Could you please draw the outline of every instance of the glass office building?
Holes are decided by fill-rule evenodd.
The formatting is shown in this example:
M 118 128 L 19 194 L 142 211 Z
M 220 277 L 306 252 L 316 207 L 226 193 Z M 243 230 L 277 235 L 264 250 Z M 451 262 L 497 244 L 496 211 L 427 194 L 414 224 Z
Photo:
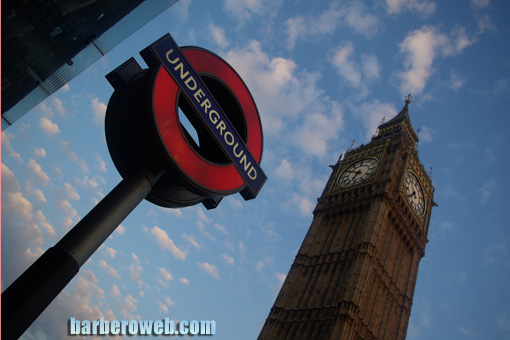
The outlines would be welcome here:
M 179 0 L 36 0 L 30 1 L 2 0 L 2 63 L 1 67 L 2 83 L 1 101 L 2 117 L 2 131 L 15 122 L 16 120 L 104 55 L 122 41 Z

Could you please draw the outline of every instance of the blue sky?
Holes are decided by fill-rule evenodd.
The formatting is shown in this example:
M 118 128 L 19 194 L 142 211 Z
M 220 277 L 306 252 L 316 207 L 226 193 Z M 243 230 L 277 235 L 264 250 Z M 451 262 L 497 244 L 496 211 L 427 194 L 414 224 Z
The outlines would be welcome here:
M 410 115 L 415 130 L 420 128 L 419 156 L 426 169 L 432 168 L 437 206 L 433 209 L 426 255 L 421 262 L 407 339 L 510 339 L 510 244 L 508 184 L 510 67 L 510 3 L 501 0 L 439 1 L 426 0 L 342 1 L 225 0 L 221 1 L 183 0 L 167 10 L 2 133 L 2 290 L 94 207 L 121 179 L 108 155 L 103 123 L 106 106 L 113 90 L 104 76 L 131 56 L 144 66 L 138 52 L 168 32 L 179 44 L 205 47 L 227 60 L 245 80 L 259 108 L 265 135 L 262 167 L 269 178 L 256 200 L 244 201 L 239 194 L 225 198 L 216 210 L 206 211 L 201 205 L 179 209 L 164 209 L 143 201 L 88 261 L 77 276 L 25 334 L 24 339 L 66 339 L 68 319 L 160 319 L 168 317 L 180 320 L 213 319 L 217 321 L 217 339 L 256 339 L 313 217 L 312 211 L 330 174 L 330 167 L 355 139 L 354 147 L 369 141 L 383 117 L 390 119 L 402 108 L 406 94 L 413 93 Z

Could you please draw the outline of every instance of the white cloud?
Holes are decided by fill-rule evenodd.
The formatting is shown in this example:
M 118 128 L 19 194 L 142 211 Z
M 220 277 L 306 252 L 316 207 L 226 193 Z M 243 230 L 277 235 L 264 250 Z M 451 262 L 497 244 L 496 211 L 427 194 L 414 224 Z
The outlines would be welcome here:
M 110 293 L 111 296 L 114 297 L 119 297 L 121 294 L 119 288 L 114 284 L 112 287 L 112 291 Z
M 441 236 L 445 236 L 447 234 L 452 232 L 456 229 L 453 223 L 449 221 L 441 221 L 441 222 L 437 224 L 437 231 Z
M 481 8 L 488 7 L 490 4 L 490 0 L 471 0 L 471 4 L 475 7 L 477 8 Z
M 164 313 L 168 313 L 168 307 L 172 306 L 174 303 L 174 302 L 171 298 L 167 297 L 165 297 L 162 302 L 158 300 L 157 303 L 160 308 Z
M 262 51 L 260 42 L 252 40 L 244 48 L 231 50 L 227 54 L 226 59 L 241 75 L 252 93 L 257 104 L 266 136 L 278 135 L 286 127 L 295 125 L 301 116 L 305 114 L 303 110 L 313 107 L 331 106 L 331 101 L 322 97 L 323 91 L 317 88 L 318 74 L 298 71 L 294 61 L 280 57 L 271 58 Z
M 350 59 L 354 51 L 354 48 L 351 42 L 346 42 L 336 50 L 332 58 L 332 62 L 335 67 L 340 75 L 353 87 L 358 88 L 361 84 L 361 74 L 354 62 Z
M 177 259 L 184 260 L 188 254 L 184 251 L 183 251 L 176 246 L 173 240 L 169 238 L 167 232 L 156 226 L 155 226 L 149 230 L 145 229 L 148 233 L 155 237 L 157 244 L 164 250 L 168 251 Z
M 26 249 L 24 254 L 27 261 L 28 262 L 32 263 L 36 261 L 39 257 L 43 255 L 44 251 L 44 250 L 38 247 L 35 247 L 35 251 L 34 252 L 29 248 Z
M 378 21 L 377 16 L 369 12 L 363 3 L 354 1 L 350 2 L 334 1 L 328 9 L 317 15 L 299 16 L 288 19 L 285 23 L 287 36 L 287 45 L 289 49 L 293 49 L 295 44 L 298 39 L 306 39 L 312 37 L 318 37 L 334 33 L 338 27 L 343 25 L 366 37 L 372 37 L 378 32 Z
M 203 209 L 199 207 L 198 207 L 196 211 L 197 211 L 197 215 L 200 221 L 204 222 L 205 223 L 210 224 L 212 221 L 205 213 Z
M 503 260 L 508 258 L 510 254 L 507 239 L 503 235 L 499 240 L 495 242 L 490 245 L 485 249 L 484 248 L 484 253 L 483 258 L 484 266 L 491 266 L 500 267 L 497 269 L 501 269 L 502 264 L 503 265 L 510 269 L 510 266 L 507 261 Z
M 234 258 L 225 254 L 221 254 L 223 255 L 221 257 L 224 262 L 230 265 L 233 265 L 235 261 Z
M 422 126 L 420 129 L 419 138 L 420 142 L 432 142 L 432 136 L 434 132 L 433 130 L 425 126 Z
M 207 262 L 197 262 L 197 265 L 201 270 L 215 278 L 218 279 L 220 278 L 218 268 L 214 265 Z
M 431 311 L 430 305 L 427 299 L 422 298 L 421 301 L 419 301 L 421 309 L 419 310 L 419 314 L 417 315 L 417 319 L 420 326 L 426 328 L 430 328 L 432 325 L 434 319 L 433 314 Z
M 487 181 L 483 183 L 483 184 L 478 190 L 480 194 L 479 201 L 479 203 L 486 204 L 491 196 L 498 185 L 496 180 L 495 179 L 491 179 Z
M 413 340 L 420 339 L 421 333 L 422 333 L 420 327 L 416 325 L 413 321 L 413 319 L 410 319 L 409 321 L 407 333 L 406 338 L 410 340 Z
M 369 94 L 368 85 L 380 77 L 380 67 L 378 59 L 375 55 L 370 55 L 362 54 L 359 58 L 359 62 L 355 54 L 355 48 L 351 42 L 348 41 L 341 44 L 334 52 L 330 60 L 340 77 L 346 82 L 348 86 L 359 89 L 358 97 L 363 98 Z
M 475 38 L 469 38 L 465 31 L 465 28 L 460 26 L 456 26 L 456 28 L 452 31 L 450 35 L 451 39 L 450 40 L 450 44 L 444 47 L 443 53 L 446 55 L 455 55 L 460 53 L 467 47 L 471 45 L 475 42 Z
M 185 20 L 187 20 L 189 13 L 188 9 L 190 4 L 191 4 L 191 0 L 181 0 L 176 2 L 176 4 L 172 6 L 172 11 L 176 12 L 176 17 Z
M 82 270 L 75 278 L 71 284 L 61 293 L 56 298 L 33 324 L 31 328 L 35 334 L 39 331 L 44 333 L 47 339 L 63 339 L 68 333 L 68 324 L 66 320 L 62 320 L 62 315 L 71 315 L 77 319 L 82 320 L 96 320 L 102 317 L 114 317 L 112 310 L 106 310 L 104 315 L 100 306 L 104 303 L 105 297 L 105 293 L 97 284 L 98 281 L 93 272 L 89 270 Z
M 195 248 L 199 250 L 202 248 L 202 244 L 200 243 L 195 235 L 191 234 L 182 233 L 182 237 L 187 241 Z
M 38 181 L 41 186 L 45 186 L 49 183 L 49 178 L 47 174 L 43 171 L 41 167 L 34 159 L 30 159 L 30 160 L 27 166 L 30 172 Z
M 39 157 L 40 158 L 45 158 L 46 156 L 46 152 L 44 148 L 37 148 L 33 147 L 32 150 L 35 156 Z
M 99 98 L 95 97 L 96 98 L 92 98 L 91 109 L 92 107 L 93 121 L 97 124 L 103 127 L 105 118 L 106 111 L 106 107 L 107 107 L 105 103 L 99 101 Z
M 237 209 L 239 209 L 243 207 L 243 201 L 239 199 L 235 198 L 235 196 L 229 196 L 229 197 L 228 201 L 232 208 Z
M 94 191 L 101 191 L 100 186 L 100 181 L 102 185 L 103 184 L 105 183 L 104 179 L 100 176 L 95 176 L 91 178 L 90 179 L 87 175 L 83 175 L 83 177 L 78 179 L 75 179 L 76 184 L 83 187 L 84 188 L 88 189 L 92 189 Z
M 463 27 L 456 27 L 451 33 L 450 38 L 433 27 L 424 26 L 410 33 L 408 35 L 400 45 L 400 50 L 406 57 L 404 63 L 406 71 L 397 75 L 401 80 L 400 88 L 403 93 L 421 93 L 425 87 L 429 77 L 434 73 L 433 64 L 434 60 L 438 55 L 447 56 L 455 55 L 460 53 L 468 46 L 475 42 L 468 38 Z
M 161 285 L 166 288 L 168 288 L 169 284 L 170 281 L 173 280 L 173 277 L 169 271 L 165 268 L 161 267 L 162 268 L 158 268 L 159 274 L 159 278 L 158 276 L 157 282 Z
M 298 70 L 294 61 L 280 57 L 271 58 L 261 50 L 261 43 L 252 40 L 245 48 L 228 51 L 226 58 L 241 75 L 250 89 L 258 106 L 262 121 L 265 136 L 271 138 L 278 138 L 279 144 L 283 147 L 298 147 L 309 155 L 324 156 L 327 152 L 328 143 L 338 137 L 338 133 L 343 127 L 343 113 L 340 105 L 324 95 L 324 91 L 318 88 L 319 74 Z M 287 134 L 286 138 L 282 138 L 282 134 Z M 283 139 L 287 145 L 281 144 Z
M 263 255 L 262 258 L 262 260 L 256 262 L 255 264 L 255 268 L 257 271 L 261 271 L 267 266 L 265 265 L 270 265 L 274 263 L 274 258 L 267 255 Z
M 437 46 L 445 44 L 448 38 L 442 34 L 438 34 L 435 29 L 425 27 L 409 34 L 401 45 L 401 52 L 407 54 L 405 64 L 408 71 L 399 75 L 402 80 L 401 86 L 401 91 L 407 92 L 418 93 L 424 89 L 426 83 L 432 72 L 432 64 L 435 57 Z
M 496 26 L 492 21 L 489 15 L 487 14 L 482 14 L 476 13 L 475 17 L 478 27 L 478 31 L 476 35 L 477 36 L 478 36 L 488 31 L 496 31 L 498 30 Z
M 42 203 L 46 203 L 47 202 L 46 198 L 44 194 L 41 190 L 37 189 L 34 189 L 30 194 L 34 196 L 38 201 Z
M 302 151 L 309 155 L 322 156 L 326 155 L 327 151 L 328 142 L 336 138 L 341 130 L 343 129 L 343 114 L 341 108 L 335 104 L 334 106 L 328 114 L 316 112 L 306 115 L 303 125 L 297 129 L 292 138 L 295 144 L 300 147 Z
M 387 103 L 381 102 L 377 99 L 373 101 L 365 103 L 358 107 L 351 107 L 351 111 L 353 112 L 355 116 L 361 119 L 363 125 L 365 129 L 365 136 L 368 142 L 376 131 L 381 122 L 384 117 L 386 121 L 392 118 L 397 114 L 397 111 L 392 103 Z
M 377 79 L 380 77 L 380 72 L 381 66 L 379 65 L 378 58 L 374 55 L 368 55 L 362 54 L 361 57 L 361 63 L 362 69 L 366 79 L 370 80 Z
M 465 336 L 473 338 L 476 337 L 476 333 L 472 330 L 464 327 L 462 326 L 458 326 L 458 328 L 459 332 Z
M 167 214 L 169 214 L 174 216 L 179 217 L 183 216 L 182 210 L 181 209 L 171 208 L 160 208 Z
M 426 0 L 386 0 L 388 14 L 398 14 L 404 10 L 408 10 L 414 13 L 426 16 L 433 14 L 435 11 L 437 6 L 436 6 L 435 2 Z
M 260 231 L 261 231 L 266 235 L 267 239 L 274 241 L 278 240 L 281 238 L 275 230 L 274 223 L 272 222 L 268 222 L 270 223 L 265 224 L 260 227 Z
M 240 241 L 239 242 L 239 246 L 238 244 L 239 251 L 242 255 L 243 254 L 246 252 L 247 247 L 242 240 Z
M 284 0 L 225 0 L 223 5 L 226 11 L 239 21 L 241 22 L 249 19 L 254 15 L 258 16 L 267 17 L 276 15 L 277 11 L 281 6 Z
M 278 281 L 279 287 L 281 287 L 285 281 L 285 280 L 287 276 L 288 275 L 276 272 L 275 274 Z
M 501 78 L 503 79 L 498 79 L 494 84 L 492 91 L 492 95 L 495 96 L 502 96 L 507 95 L 510 91 L 510 79 L 506 78 Z
M 139 287 L 146 286 L 147 286 L 143 281 L 141 277 L 142 276 L 143 268 L 140 264 L 139 261 L 134 261 L 128 268 L 130 276 L 130 277 Z
M 465 77 L 454 72 L 452 72 L 450 76 L 450 79 L 448 83 L 448 88 L 454 91 L 458 91 L 461 87 L 462 88 L 466 80 Z
M 7 152 L 8 156 L 20 164 L 24 163 L 19 153 L 16 153 L 11 145 L 9 137 L 9 135 L 5 130 L 1 135 L 1 140 L 2 152 Z
M 119 299 L 117 302 L 117 309 L 118 307 L 120 313 L 124 318 L 129 319 L 137 319 L 140 317 L 138 316 L 133 314 L 137 309 L 138 308 L 137 299 L 130 295 L 129 295 L 123 299 Z
M 282 116 L 287 115 L 291 112 L 295 112 L 301 109 L 303 105 L 299 96 L 293 93 L 297 88 L 297 80 L 294 75 L 296 64 L 291 60 L 279 57 L 271 59 L 261 50 L 261 44 L 257 41 L 252 40 L 243 50 L 233 50 L 229 51 L 226 58 L 241 75 L 253 94 L 261 115 L 263 124 L 266 132 L 270 133 L 278 131 L 282 128 Z
M 1 163 L 1 175 L 2 181 L 1 186 L 3 193 L 14 193 L 19 192 L 22 190 L 21 189 L 13 171 L 8 168 L 5 164 Z
M 300 195 L 301 194 L 295 193 L 292 196 L 291 201 L 293 205 L 297 206 L 299 213 L 303 216 L 310 216 L 312 213 L 314 209 L 316 204 L 309 199 L 308 197 Z
M 294 172 L 293 167 L 289 161 L 285 159 L 282 159 L 279 166 L 275 169 L 275 173 L 276 177 L 281 178 L 279 179 L 292 180 L 294 177 Z
M 59 145 L 66 158 L 67 158 L 73 162 L 77 163 L 80 168 L 83 172 L 88 173 L 89 171 L 88 167 L 85 161 L 78 156 L 76 152 L 72 149 L 68 141 L 62 140 Z
M 206 225 L 201 219 L 197 220 L 197 225 L 202 235 L 206 236 L 209 239 L 214 242 L 215 241 L 216 241 L 215 237 L 210 234 L 207 230 L 207 226 Z
M 72 227 L 78 215 L 76 210 L 72 207 L 71 203 L 68 200 L 60 199 L 58 200 L 57 201 L 57 207 L 63 210 L 63 224 L 66 229 L 68 229 Z
M 23 195 L 19 184 L 14 173 L 2 162 L 1 167 L 2 189 L 2 254 L 10 260 L 2 265 L 2 284 L 7 286 L 17 277 L 34 261 L 36 257 L 42 253 L 42 248 L 46 240 L 55 237 L 55 231 L 51 224 L 49 224 L 41 210 L 36 209 Z
M 140 261 L 137 255 L 133 253 L 131 253 L 131 258 L 132 262 L 130 266 L 129 264 L 128 270 L 129 270 L 130 277 L 139 287 L 143 287 L 150 288 L 148 284 L 144 283 L 141 277 L 142 276 L 143 268 L 140 263 Z M 143 297 L 144 293 L 142 290 L 139 294 Z
M 157 301 L 157 303 L 162 312 L 166 314 L 168 313 L 168 307 L 161 302 L 162 301 Z
M 126 229 L 125 228 L 123 225 L 120 225 L 116 228 L 115 233 L 119 235 L 120 235 L 124 234 Z
M 165 297 L 165 299 L 164 300 L 166 305 L 169 306 L 173 305 L 175 302 L 170 298 L 169 297 Z
M 100 260 L 99 262 L 99 266 L 110 276 L 120 280 L 121 278 L 121 277 L 114 268 L 110 265 L 104 260 Z
M 66 110 L 64 109 L 63 104 L 61 99 L 57 97 L 54 97 L 53 100 L 52 99 L 56 111 L 59 115 L 63 116 L 66 114 Z
M 228 40 L 226 39 L 225 30 L 224 28 L 217 26 L 213 24 L 209 24 L 209 31 L 211 32 L 213 39 L 217 45 L 223 48 L 226 48 L 229 44 Z
M 446 280 L 449 282 L 452 282 L 456 284 L 465 284 L 467 279 L 467 273 L 464 271 L 460 271 L 462 272 L 455 273 L 451 273 L 447 276 Z
M 371 37 L 375 35 L 377 31 L 378 21 L 377 17 L 370 13 L 368 13 L 366 8 L 362 2 L 354 2 L 345 5 L 343 8 L 345 22 L 349 28 L 353 29 L 354 31 L 367 37 Z
M 180 282 L 187 285 L 189 284 L 189 281 L 185 278 L 180 278 L 179 281 Z
M 102 157 L 98 154 L 96 154 L 96 162 L 97 160 L 96 167 L 97 169 L 102 172 L 106 172 L 107 171 L 106 166 L 106 164 Z
M 484 154 L 484 162 L 490 163 L 498 160 L 498 158 L 494 149 L 492 146 L 490 146 L 486 148 Z
M 64 191 L 67 198 L 73 200 L 79 200 L 80 197 L 77 192 L 75 188 L 67 182 L 64 185 Z
M 222 234 L 225 235 L 230 235 L 230 234 L 223 225 L 221 225 L 216 223 L 212 226 L 217 230 Z
M 57 124 L 52 122 L 49 118 L 43 117 L 40 119 L 40 123 L 39 125 L 43 131 L 45 133 L 50 136 L 54 136 L 59 133 L 60 133 L 60 130 Z
M 110 247 L 106 247 L 105 245 L 105 252 L 109 257 L 113 259 L 116 256 L 117 252 L 116 250 Z
M 287 40 L 287 45 L 289 49 L 293 49 L 298 38 L 302 38 L 304 36 L 308 34 L 306 28 L 307 23 L 304 17 L 298 16 L 300 17 L 289 18 L 285 23 L 288 37 Z
M 497 314 L 496 317 L 497 327 L 504 331 L 510 332 L 510 316 L 507 314 Z

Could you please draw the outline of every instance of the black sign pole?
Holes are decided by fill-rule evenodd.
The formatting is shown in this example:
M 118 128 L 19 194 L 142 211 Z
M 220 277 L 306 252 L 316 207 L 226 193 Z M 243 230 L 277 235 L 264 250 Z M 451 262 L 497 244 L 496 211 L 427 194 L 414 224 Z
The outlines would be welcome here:
M 78 272 L 80 268 L 86 261 L 130 213 L 150 192 L 152 187 L 162 175 L 163 171 L 156 173 L 134 174 L 124 179 L 106 196 L 71 230 L 53 247 L 48 250 L 2 293 L 1 301 L 2 305 L 2 337 L 6 339 L 18 339 L 64 288 Z

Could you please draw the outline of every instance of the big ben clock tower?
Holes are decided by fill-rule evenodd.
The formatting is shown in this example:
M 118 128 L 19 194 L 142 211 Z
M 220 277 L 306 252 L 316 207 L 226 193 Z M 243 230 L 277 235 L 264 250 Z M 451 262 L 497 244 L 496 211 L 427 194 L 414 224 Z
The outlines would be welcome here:
M 430 179 L 419 160 L 416 147 L 418 138 L 411 125 L 408 110 L 410 99 L 409 95 L 402 110 L 391 120 L 379 126 L 378 131 L 369 144 L 348 151 L 336 164 L 314 211 L 314 218 L 286 279 L 259 336 L 259 340 L 296 339 L 325 340 L 385 339 L 394 340 L 405 340 L 420 260 L 424 256 L 433 199 L 434 188 Z

